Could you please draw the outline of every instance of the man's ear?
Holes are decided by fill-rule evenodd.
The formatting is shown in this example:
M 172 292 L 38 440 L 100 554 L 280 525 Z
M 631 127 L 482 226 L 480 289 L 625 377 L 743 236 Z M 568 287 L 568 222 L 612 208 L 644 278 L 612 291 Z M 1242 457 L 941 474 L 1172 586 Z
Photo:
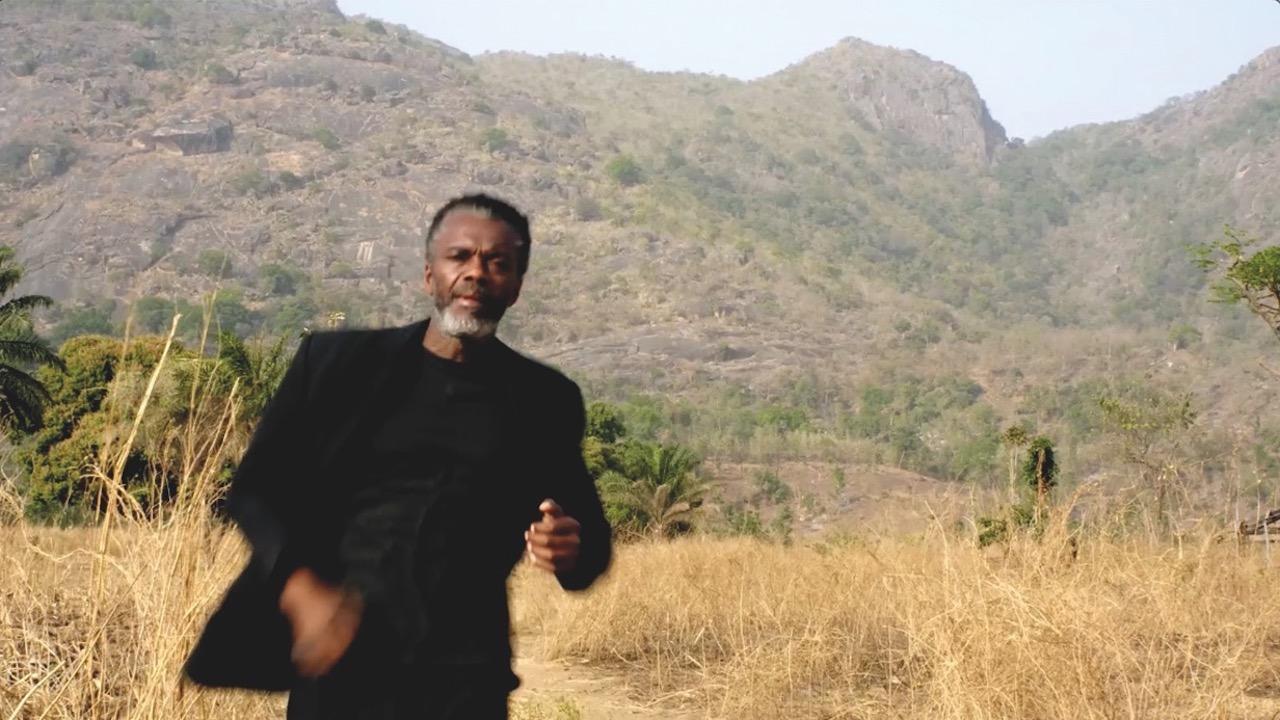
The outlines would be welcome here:
M 429 261 L 424 263 L 424 273 L 423 277 L 424 285 L 424 289 L 429 296 L 433 296 L 434 292 L 433 283 L 434 285 L 434 277 L 431 265 Z

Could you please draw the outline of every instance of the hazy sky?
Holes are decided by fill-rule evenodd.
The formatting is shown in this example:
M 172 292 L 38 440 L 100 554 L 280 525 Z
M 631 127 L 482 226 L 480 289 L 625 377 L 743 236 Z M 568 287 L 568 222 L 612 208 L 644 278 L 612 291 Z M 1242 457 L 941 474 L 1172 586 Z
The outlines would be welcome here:
M 913 49 L 956 66 L 972 76 L 993 113 L 1012 136 L 1035 137 L 1072 124 L 1128 118 L 1154 108 L 1168 98 L 1213 86 L 1270 46 L 1280 45 L 1280 2 L 1273 0 L 874 0 L 492 0 L 482 3 L 429 0 L 338 0 L 343 11 L 397 22 L 472 54 L 504 49 L 542 54 L 567 51 L 622 57 L 645 69 L 711 72 L 746 79 L 767 75 L 852 35 L 879 44 Z

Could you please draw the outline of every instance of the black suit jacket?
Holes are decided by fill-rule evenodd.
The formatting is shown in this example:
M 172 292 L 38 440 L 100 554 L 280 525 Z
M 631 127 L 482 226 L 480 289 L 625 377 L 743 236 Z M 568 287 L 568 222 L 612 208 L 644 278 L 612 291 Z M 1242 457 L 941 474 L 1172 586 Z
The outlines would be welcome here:
M 315 333 L 304 338 L 262 418 L 232 480 L 226 508 L 252 545 L 252 557 L 208 622 L 185 668 L 189 678 L 202 685 L 285 691 L 298 681 L 290 657 L 292 633 L 277 604 L 282 585 L 294 569 L 305 566 L 336 582 L 343 574 L 337 552 L 343 509 L 361 484 L 363 438 L 420 366 L 426 320 L 399 328 Z M 508 388 L 511 453 L 521 471 L 504 486 L 536 521 L 538 501 L 550 496 L 582 524 L 580 559 L 573 573 L 558 576 L 562 587 L 572 590 L 586 589 L 608 566 L 611 554 L 610 529 L 580 451 L 585 419 L 579 388 L 560 373 L 524 357 L 495 340 L 497 364 Z

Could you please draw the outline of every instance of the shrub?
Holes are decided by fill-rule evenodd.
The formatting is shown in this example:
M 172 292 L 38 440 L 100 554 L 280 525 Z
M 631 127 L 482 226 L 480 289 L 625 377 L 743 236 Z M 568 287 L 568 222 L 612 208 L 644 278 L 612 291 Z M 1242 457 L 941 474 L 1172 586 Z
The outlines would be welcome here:
M 210 277 L 218 279 L 232 277 L 232 263 L 227 253 L 221 250 L 209 248 L 201 251 L 196 261 L 196 267 L 199 272 Z
M 219 63 L 212 62 L 205 65 L 203 72 L 203 76 L 211 82 L 215 84 L 234 84 L 238 81 L 238 76 L 225 66 Z
M 340 138 L 330 129 L 323 127 L 317 127 L 310 134 L 311 139 L 317 142 L 326 149 L 331 151 L 339 149 L 342 144 Z
M 482 134 L 481 139 L 481 146 L 488 151 L 493 152 L 507 148 L 510 144 L 510 139 L 508 133 L 500 128 L 494 127 L 486 129 Z
M 606 173 L 614 180 L 624 186 L 633 186 L 644 182 L 644 173 L 639 164 L 632 157 L 625 155 L 621 155 L 612 159 L 605 167 Z
M 134 65 L 144 70 L 149 70 L 154 69 L 157 65 L 157 55 L 153 49 L 144 47 L 134 49 L 129 56 L 129 61 Z

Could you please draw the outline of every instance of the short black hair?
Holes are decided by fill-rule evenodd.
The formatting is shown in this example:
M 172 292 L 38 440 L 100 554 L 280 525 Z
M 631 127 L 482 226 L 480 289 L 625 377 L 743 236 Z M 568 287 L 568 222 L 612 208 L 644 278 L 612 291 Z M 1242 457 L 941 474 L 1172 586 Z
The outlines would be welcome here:
M 461 208 L 478 210 L 494 219 L 505 223 L 519 236 L 519 242 L 517 270 L 522 277 L 528 269 L 531 247 L 531 237 L 529 219 L 512 205 L 505 201 L 486 194 L 476 193 L 453 198 L 438 210 L 434 216 L 426 236 L 426 250 L 429 257 L 431 245 L 440 226 L 450 213 Z

